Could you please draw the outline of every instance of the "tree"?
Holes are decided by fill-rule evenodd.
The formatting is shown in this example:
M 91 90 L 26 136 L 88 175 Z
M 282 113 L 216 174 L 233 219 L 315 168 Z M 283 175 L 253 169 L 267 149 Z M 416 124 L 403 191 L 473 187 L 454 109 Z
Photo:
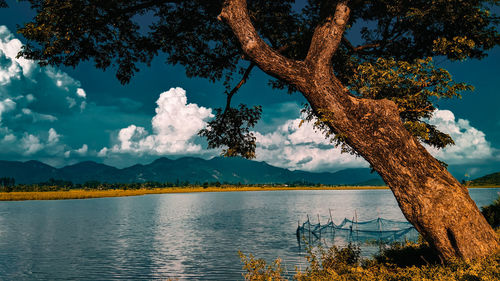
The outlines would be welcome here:
M 255 157 L 255 138 L 250 130 L 260 117 L 261 107 L 231 106 L 231 99 L 249 78 L 255 66 L 270 75 L 273 87 L 301 93 L 310 104 L 305 110 L 320 129 L 345 149 L 366 159 L 390 187 L 406 217 L 446 260 L 454 257 L 475 258 L 490 254 L 500 246 L 497 237 L 469 196 L 467 189 L 451 176 L 442 163 L 433 158 L 420 143 L 425 143 L 441 148 L 454 142 L 451 138 L 424 121 L 435 111 L 435 98 L 459 96 L 461 91 L 472 89 L 468 84 L 454 82 L 448 72 L 435 66 L 432 57 L 440 57 L 452 60 L 479 59 L 500 42 L 497 30 L 498 18 L 489 11 L 490 6 L 499 4 L 498 0 L 447 0 L 425 1 L 416 0 L 342 1 L 308 0 L 300 12 L 293 6 L 294 1 L 239 0 L 213 1 L 191 0 L 135 0 L 131 1 L 63 0 L 29 0 L 37 16 L 18 30 L 29 41 L 19 55 L 39 61 L 40 65 L 57 65 L 76 66 L 82 61 L 93 60 L 97 68 L 116 67 L 119 81 L 126 84 L 138 69 L 137 63 L 148 63 L 160 52 L 166 54 L 166 63 L 184 65 L 187 76 L 198 76 L 214 81 L 222 80 L 226 88 L 227 104 L 200 134 L 208 138 L 209 147 L 223 147 L 225 156 L 240 155 L 249 158 Z M 355 47 L 344 34 L 358 30 L 363 42 Z M 145 32 L 136 20 L 146 14 L 153 20 Z M 239 74 L 241 78 L 234 88 L 230 86 Z

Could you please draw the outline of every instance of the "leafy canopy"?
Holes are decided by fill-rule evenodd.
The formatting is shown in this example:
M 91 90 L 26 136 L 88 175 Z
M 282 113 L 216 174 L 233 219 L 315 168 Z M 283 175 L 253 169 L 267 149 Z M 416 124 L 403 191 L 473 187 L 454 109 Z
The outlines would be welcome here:
M 230 107 L 230 99 L 235 91 L 231 91 L 231 86 L 244 72 L 247 79 L 251 68 L 229 27 L 217 19 L 223 4 L 222 0 L 209 1 L 197 0 L 112 0 L 108 1 L 86 0 L 26 0 L 37 13 L 34 19 L 17 30 L 29 41 L 20 54 L 29 59 L 38 60 L 41 65 L 65 65 L 74 67 L 83 61 L 93 61 L 97 68 L 105 69 L 112 66 L 116 71 L 116 76 L 123 83 L 127 83 L 138 70 L 141 63 L 149 64 L 160 52 L 166 54 L 166 63 L 184 65 L 188 77 L 203 77 L 215 82 L 222 80 L 227 90 L 228 102 L 225 110 L 219 109 L 216 118 L 200 134 L 208 138 L 209 147 L 227 147 L 223 153 L 229 156 L 241 155 L 250 158 L 255 156 L 255 140 L 250 130 L 260 117 L 260 108 Z M 451 60 L 480 59 L 486 56 L 486 51 L 499 44 L 500 38 L 497 30 L 498 18 L 490 9 L 499 4 L 499 0 L 381 0 L 377 1 L 353 0 L 349 2 L 351 14 L 346 33 L 360 33 L 361 40 L 356 45 L 345 38 L 332 60 L 335 75 L 348 87 L 353 95 L 373 99 L 391 99 L 398 105 L 404 126 L 421 141 L 437 147 L 443 147 L 453 142 L 451 138 L 426 122 L 436 108 L 436 99 L 456 97 L 463 91 L 473 89 L 469 85 L 454 82 L 448 72 L 435 66 L 431 58 L 439 57 Z M 266 42 L 290 58 L 303 59 L 307 52 L 315 27 L 334 12 L 337 1 L 313 0 L 298 4 L 291 0 L 278 1 L 248 0 L 250 15 L 256 29 Z M 290 93 L 296 90 L 284 82 L 271 78 L 270 83 L 274 88 L 286 88 Z M 144 18 L 151 23 L 145 27 Z M 0 0 L 0 7 L 6 3 Z M 241 81 L 235 89 L 241 87 Z

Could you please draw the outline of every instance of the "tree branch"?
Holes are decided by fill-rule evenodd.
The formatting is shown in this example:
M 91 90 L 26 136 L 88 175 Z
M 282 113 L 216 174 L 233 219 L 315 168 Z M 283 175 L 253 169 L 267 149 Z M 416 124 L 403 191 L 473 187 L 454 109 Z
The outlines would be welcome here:
M 376 43 L 363 45 L 355 47 L 347 38 L 343 36 L 342 39 L 342 43 L 343 41 L 351 51 L 355 53 L 365 53 L 363 49 L 374 48 L 380 47 L 380 43 Z
M 240 81 L 227 95 L 226 104 L 225 109 L 223 115 L 225 116 L 226 113 L 230 107 L 230 105 L 232 98 L 237 92 L 241 87 L 242 85 L 246 83 L 251 72 L 256 65 L 252 60 L 250 64 L 245 71 Z M 280 53 L 283 52 L 289 48 L 289 47 L 290 46 L 287 45 L 279 47 L 277 51 Z
M 161 4 L 168 3 L 177 3 L 182 2 L 179 0 L 153 0 L 149 1 L 143 2 L 134 6 L 130 6 L 118 11 L 121 14 L 134 13 L 138 11 L 156 6 Z
M 331 67 L 331 58 L 338 48 L 343 36 L 344 30 L 349 18 L 350 10 L 347 5 L 347 1 L 342 1 L 337 4 L 334 14 L 326 18 L 324 22 L 318 26 L 314 32 L 309 50 L 305 60 L 305 63 L 315 71 L 320 71 L 320 73 L 324 73 L 331 72 L 327 69 Z
M 255 66 L 255 64 L 254 62 L 250 62 L 250 64 L 246 70 L 245 71 L 239 83 L 227 94 L 226 105 L 223 115 L 224 113 L 224 116 L 230 107 L 231 100 L 234 94 L 240 89 L 243 84 L 245 84 L 252 70 Z
M 261 69 L 268 74 L 276 78 L 284 80 L 293 85 L 304 84 L 305 78 L 303 72 L 307 71 L 303 62 L 290 59 L 285 57 L 265 43 L 258 34 L 250 19 L 247 8 L 246 0 L 226 0 L 224 4 L 221 12 L 218 18 L 228 23 L 238 40 L 245 55 Z

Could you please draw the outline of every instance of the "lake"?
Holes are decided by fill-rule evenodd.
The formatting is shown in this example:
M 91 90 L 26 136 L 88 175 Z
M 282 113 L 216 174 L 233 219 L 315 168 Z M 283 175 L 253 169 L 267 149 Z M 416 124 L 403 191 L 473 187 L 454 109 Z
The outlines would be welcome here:
M 285 266 L 293 273 L 294 265 L 304 266 L 304 252 L 297 243 L 296 230 L 298 221 L 303 222 L 311 215 L 312 222 L 316 222 L 318 213 L 322 222 L 326 222 L 330 216 L 328 210 L 332 209 L 332 217 L 337 224 L 345 217 L 352 218 L 356 211 L 359 222 L 379 217 L 397 220 L 405 220 L 390 190 L 326 190 L 322 191 L 280 191 L 170 194 L 79 200 L 0 202 L 0 280 L 90 280 L 143 280 L 177 278 L 183 280 L 242 280 L 242 266 L 237 251 L 253 254 L 268 261 L 281 257 Z M 500 189 L 470 189 L 471 198 L 480 206 L 491 204 L 498 196 Z

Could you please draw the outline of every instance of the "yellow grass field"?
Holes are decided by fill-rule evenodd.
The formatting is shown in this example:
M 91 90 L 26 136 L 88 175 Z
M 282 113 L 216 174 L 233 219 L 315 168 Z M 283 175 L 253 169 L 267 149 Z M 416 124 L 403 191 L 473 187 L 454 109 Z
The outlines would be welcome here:
M 246 187 L 210 187 L 206 188 L 200 187 L 165 188 L 147 189 L 141 189 L 123 190 L 119 189 L 113 190 L 84 190 L 80 189 L 67 191 L 24 192 L 0 192 L 0 201 L 42 200 L 83 199 L 109 197 L 135 196 L 151 194 L 182 193 L 207 192 L 227 192 L 250 191 L 268 191 L 291 190 L 339 190 L 362 189 L 388 189 L 384 186 L 370 186 L 354 187 L 350 186 L 332 187 Z
M 198 187 L 166 188 L 121 190 L 123 189 L 109 190 L 87 190 L 79 189 L 67 191 L 26 192 L 0 192 L 0 201 L 44 200 L 84 199 L 110 197 L 114 197 L 135 196 L 151 194 L 184 193 L 207 192 L 230 192 L 253 191 L 272 191 L 295 190 L 356 190 L 379 189 L 389 189 L 385 186 L 349 186 L 327 187 L 244 187 L 210 187 L 206 188 Z M 471 188 L 498 188 L 499 186 L 471 186 Z

